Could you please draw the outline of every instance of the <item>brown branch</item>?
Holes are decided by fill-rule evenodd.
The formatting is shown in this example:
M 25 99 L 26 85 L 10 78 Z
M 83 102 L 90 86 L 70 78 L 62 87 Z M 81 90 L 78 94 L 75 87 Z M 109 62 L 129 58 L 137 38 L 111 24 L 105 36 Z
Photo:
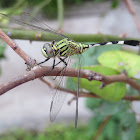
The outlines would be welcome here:
M 47 86 L 51 88 L 56 89 L 56 86 L 53 84 L 47 81 L 43 78 L 39 78 L 40 80 L 46 84 L 47 84 Z
M 116 82 L 123 82 L 129 84 L 129 85 L 139 91 L 137 92 L 140 92 L 140 84 L 139 84 L 134 80 L 128 77 L 127 76 L 126 74 L 122 73 L 119 75 L 114 75 L 108 76 L 102 75 L 103 79 L 104 80 L 101 80 L 105 85 Z
M 101 97 L 93 93 L 91 93 L 83 92 L 83 91 L 79 93 L 79 97 L 83 97 L 92 98 L 99 98 Z M 140 100 L 140 96 L 126 96 L 121 99 L 126 100 L 133 101 Z M 64 92 L 67 92 L 74 95 L 75 96 L 77 96 L 77 91 L 74 91 L 67 89 L 59 87 L 58 90 L 60 90 Z M 69 105 L 73 100 L 77 99 L 75 97 L 73 98 L 69 101 Z
M 125 5 L 129 12 L 133 17 L 136 24 L 137 28 L 140 34 L 140 22 L 135 12 L 134 7 L 132 0 L 123 0 L 125 4 Z
M 15 78 L 8 82 L 0 85 L 0 95 L 4 94 L 5 92 L 9 90 L 26 82 L 33 80 L 37 78 L 39 78 L 43 76 L 53 68 L 51 67 L 43 67 L 36 65 L 31 71 L 27 72 L 24 74 Z M 81 70 L 82 78 L 84 78 L 88 79 L 90 75 L 90 73 L 94 74 L 96 76 L 92 78 L 99 81 L 100 81 L 99 77 L 101 77 L 101 76 L 94 72 L 87 70 Z M 64 76 L 77 77 L 77 71 L 76 69 L 68 68 L 65 71 Z M 54 70 L 47 74 L 47 76 L 55 76 L 63 69 L 60 67 L 55 67 Z M 58 76 L 60 76 L 59 74 Z
M 46 67 L 48 66 L 42 67 L 41 67 L 37 65 L 31 71 L 27 72 L 24 74 L 15 78 L 8 82 L 0 85 L 0 95 L 4 94 L 7 91 L 11 89 L 24 83 L 41 77 L 53 68 L 51 67 Z M 115 82 L 123 82 L 127 83 L 139 91 L 140 89 L 140 85 L 133 80 L 134 79 L 129 78 L 124 74 L 110 76 L 106 76 L 93 71 L 87 70 L 81 70 L 81 74 L 80 78 L 84 78 L 87 79 L 100 81 L 106 85 Z M 67 68 L 65 71 L 64 76 L 74 77 L 78 77 L 77 76 L 78 73 L 76 69 L 71 68 Z M 58 72 L 62 70 L 62 68 L 60 67 L 55 67 L 54 70 L 47 74 L 49 75 L 46 76 L 55 76 L 59 73 Z M 68 90 L 63 88 L 58 88 L 58 90 L 61 90 L 72 93 Z M 83 95 L 81 94 L 81 96 L 85 96 Z M 59 74 L 58 76 L 60 76 Z
M 77 91 L 75 91 L 68 89 L 60 87 L 58 87 L 55 85 L 49 82 L 44 79 L 40 78 L 40 80 L 46 84 L 51 88 L 56 89 L 57 87 L 57 91 L 58 90 L 69 93 L 74 95 L 74 96 L 68 103 L 68 104 L 72 104 L 70 103 L 76 99 L 75 97 L 77 96 Z M 94 93 L 82 92 L 84 91 L 80 92 L 79 97 L 94 98 L 101 98 L 99 96 Z M 124 97 L 121 99 L 126 100 L 133 101 L 140 100 L 140 96 L 128 96 L 128 95 Z
M 105 119 L 99 127 L 98 131 L 97 131 L 95 136 L 94 136 L 93 140 L 97 140 L 99 136 L 103 130 L 110 119 L 111 117 L 110 116 L 106 116 L 106 118 Z
M 15 51 L 26 63 L 27 64 L 32 67 L 34 66 L 36 62 L 34 61 L 36 60 L 30 59 L 32 58 L 28 56 L 15 42 L 11 39 L 1 30 L 0 31 L 0 38 L 1 38 Z

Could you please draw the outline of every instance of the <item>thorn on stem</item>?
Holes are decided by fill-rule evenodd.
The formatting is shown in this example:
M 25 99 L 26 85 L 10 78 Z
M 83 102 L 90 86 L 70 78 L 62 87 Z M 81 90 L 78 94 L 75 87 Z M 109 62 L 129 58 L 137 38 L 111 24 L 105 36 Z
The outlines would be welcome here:
M 38 39 L 39 40 L 42 36 L 42 34 L 38 34 L 38 32 L 35 36 L 37 40 Z
M 13 48 L 13 50 L 16 50 L 18 47 L 16 44 Z
M 28 61 L 29 62 L 25 62 L 26 66 L 27 64 L 27 69 L 25 70 L 30 71 L 36 64 L 37 66 L 36 61 L 34 58 L 32 61 L 31 57 Z
M 100 86 L 100 89 L 102 89 L 107 85 L 102 82 Z
M 68 105 L 72 105 L 71 104 L 75 99 L 76 101 L 76 97 L 74 96 L 69 102 L 68 100 Z
M 126 75 L 127 77 L 127 72 L 128 71 L 124 70 L 120 73 Z
M 8 30 L 7 34 L 10 38 L 12 35 L 13 34 L 9 31 Z

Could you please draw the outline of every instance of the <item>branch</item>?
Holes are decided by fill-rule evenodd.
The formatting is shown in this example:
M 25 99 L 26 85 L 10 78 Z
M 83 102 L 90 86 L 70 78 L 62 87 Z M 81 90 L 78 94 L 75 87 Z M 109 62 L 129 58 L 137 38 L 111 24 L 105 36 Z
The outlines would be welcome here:
M 36 66 L 30 71 L 24 74 L 15 78 L 8 82 L 0 85 L 0 95 L 1 95 L 10 90 L 22 84 L 41 77 L 46 73 L 52 69 L 52 67 L 42 66 L 44 67 Z M 125 76 L 120 75 L 112 76 L 106 76 L 93 71 L 87 70 L 81 70 L 81 74 L 80 78 L 84 78 L 90 80 L 88 79 L 92 79 L 103 82 L 104 83 L 109 84 L 113 82 L 119 82 L 126 81 L 124 82 L 131 84 L 129 85 L 134 86 L 139 89 L 140 89 L 140 85 L 138 84 L 133 80 Z M 70 68 L 67 68 L 64 74 L 64 76 L 71 77 L 77 77 L 78 71 L 78 70 Z M 46 82 L 45 83 L 51 87 L 56 88 L 59 90 L 71 93 L 71 94 L 76 95 L 77 92 L 75 91 L 73 91 L 63 88 L 60 87 L 58 88 L 55 86 L 51 86 L 53 85 Z M 47 74 L 49 75 L 46 76 L 56 76 L 61 69 L 62 71 L 62 68 L 60 67 L 55 67 L 54 70 Z M 94 94 L 91 94 L 83 92 L 80 95 L 80 97 L 94 97 L 98 98 L 100 97 Z M 131 96 L 127 96 L 123 98 L 126 100 L 131 100 L 129 101 L 136 100 L 140 100 L 140 97 Z M 42 79 L 43 82 L 46 80 Z M 114 78 L 116 79 L 111 79 Z M 60 76 L 59 74 L 58 76 Z M 122 81 L 121 79 L 122 77 Z
M 110 120 L 111 116 L 106 116 L 104 120 L 99 127 L 99 128 L 96 133 L 96 134 L 93 139 L 93 140 L 97 140 L 99 136 L 105 127 L 109 120 Z
M 52 83 L 49 82 L 44 79 L 40 78 L 40 80 L 50 87 L 50 88 L 60 90 L 60 91 L 69 93 L 74 95 L 74 97 L 67 103 L 69 104 L 74 100 L 76 100 L 77 92 L 78 91 L 75 91 L 61 87 L 58 87 Z M 101 98 L 99 96 L 94 93 L 82 92 L 84 91 L 80 92 L 79 96 L 77 97 L 81 97 L 94 98 Z M 125 95 L 127 96 L 123 97 L 123 100 L 127 100 L 132 101 L 140 100 L 140 96 L 131 96 Z
M 38 41 L 36 40 L 43 41 L 54 41 L 52 40 L 58 41 L 62 39 L 62 38 L 53 34 L 52 34 L 45 32 L 41 32 L 40 34 L 35 32 L 31 30 L 30 31 L 28 30 L 22 30 L 12 29 L 8 28 L 10 29 L 1 28 L 6 34 L 10 36 L 10 38 L 15 39 L 22 39 L 33 40 Z M 136 38 L 124 38 L 116 36 L 111 35 L 107 35 L 99 33 L 100 34 L 63 34 L 65 35 L 72 39 L 73 40 L 75 40 L 77 42 L 99 42 L 121 40 L 140 40 L 140 39 Z
M 134 7 L 132 0 L 123 0 L 125 4 L 126 7 L 131 15 L 132 15 L 135 22 L 138 30 L 140 34 L 140 22 L 135 12 Z
M 63 26 L 64 12 L 64 8 L 63 4 L 64 4 L 63 0 L 57 0 L 57 13 L 59 14 L 57 14 L 59 25 L 59 30 L 61 30 Z
M 127 76 L 126 74 L 122 73 L 119 75 L 105 76 L 104 77 L 103 83 L 106 85 L 107 84 L 109 84 L 115 82 L 123 82 L 128 84 L 139 92 L 140 92 L 140 84 L 139 84 L 134 80 L 128 77 Z
M 30 59 L 32 58 L 28 56 L 15 42 L 11 39 L 1 30 L 0 31 L 0 38 L 1 38 L 15 51 L 26 63 L 27 64 L 31 66 L 32 68 L 34 66 L 36 62 L 34 61 L 36 60 Z
M 60 76 L 60 74 L 58 75 L 58 73 L 63 69 L 60 67 L 55 67 L 54 70 L 51 71 L 52 67 L 47 66 L 43 67 L 36 65 L 31 71 L 27 72 L 24 74 L 15 78 L 8 82 L 0 85 L 0 95 L 1 95 L 8 91 L 9 90 L 14 88 L 26 82 L 33 80 L 37 78 L 39 78 L 43 76 L 44 76 L 47 72 L 52 71 L 46 75 L 49 76 L 55 76 L 57 75 Z M 81 70 L 81 76 L 82 74 L 81 78 L 84 78 L 89 79 L 91 75 L 92 72 L 92 75 L 96 75 L 92 78 L 99 81 L 100 81 L 102 77 L 103 76 L 99 75 L 95 72 L 87 70 Z M 77 77 L 78 70 L 70 68 L 67 68 L 65 71 L 64 76 Z

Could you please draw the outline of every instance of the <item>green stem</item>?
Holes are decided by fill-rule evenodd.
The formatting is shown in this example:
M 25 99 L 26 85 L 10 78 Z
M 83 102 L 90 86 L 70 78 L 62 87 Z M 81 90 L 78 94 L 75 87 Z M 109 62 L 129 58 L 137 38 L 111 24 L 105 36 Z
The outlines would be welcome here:
M 12 8 L 8 8 L 11 10 L 6 14 L 9 15 L 13 15 L 11 14 L 15 13 L 15 11 L 22 7 L 24 5 L 26 5 L 26 0 L 18 0 L 16 4 L 15 2 L 15 4 Z
M 29 31 L 30 30 L 25 30 L 9 29 L 1 28 L 4 32 L 10 36 L 10 38 L 15 39 L 31 40 L 40 41 L 54 41 L 52 40 L 58 41 L 62 39 L 62 37 L 60 37 L 60 36 L 45 32 L 41 32 L 41 34 L 39 34 L 31 30 Z M 123 38 L 116 36 L 111 35 L 107 35 L 99 33 L 100 34 L 63 34 L 69 37 L 71 39 L 76 41 L 77 42 L 90 42 L 88 43 L 95 42 L 103 42 L 107 41 L 124 40 L 140 40 L 140 39 L 134 38 Z
M 57 9 L 58 13 L 58 17 L 59 25 L 59 30 L 62 29 L 63 23 L 64 9 L 63 4 L 63 0 L 57 0 L 57 5 L 58 11 Z
M 42 9 L 52 1 L 50 0 L 43 0 L 45 1 L 41 1 L 43 2 L 36 6 L 35 7 L 31 13 L 32 16 L 34 16 Z

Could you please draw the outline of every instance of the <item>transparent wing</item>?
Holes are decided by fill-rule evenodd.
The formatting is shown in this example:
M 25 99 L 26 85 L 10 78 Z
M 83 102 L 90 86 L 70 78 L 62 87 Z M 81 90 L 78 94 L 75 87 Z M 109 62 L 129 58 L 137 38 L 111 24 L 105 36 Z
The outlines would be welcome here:
M 65 92 L 63 92 L 57 89 L 60 87 L 64 87 L 65 81 L 63 77 L 63 76 L 65 72 L 66 68 L 62 71 L 61 72 L 61 76 L 59 82 L 59 83 L 56 90 L 55 91 L 51 104 L 50 111 L 50 120 L 53 121 L 55 120 L 62 107 L 67 95 L 67 93 Z M 70 60 L 70 56 L 68 59 L 67 57 L 67 64 L 68 64 Z
M 9 16 L 2 13 L 0 13 L 0 16 L 4 18 L 6 18 L 11 21 L 20 25 L 22 25 L 26 27 L 28 27 L 33 30 L 42 31 L 50 32 L 51 33 L 56 34 L 64 38 L 69 38 L 65 36 L 66 35 L 61 34 L 54 30 L 44 23 L 41 22 L 37 19 L 33 17 L 29 14 L 25 12 L 24 12 L 20 15 L 20 19 L 19 19 L 12 17 Z
M 76 66 L 78 70 L 77 75 L 77 90 L 76 103 L 76 107 L 75 120 L 75 129 L 77 127 L 78 119 L 78 101 L 80 90 L 80 80 L 81 72 L 81 68 L 83 62 L 85 62 L 81 60 L 82 56 L 82 54 L 77 54 L 77 62 Z M 78 52 L 79 52 L 79 51 L 78 50 Z
M 50 119 L 52 123 L 56 118 L 62 107 L 67 95 L 68 94 L 61 91 L 56 90 L 58 91 L 55 92 L 55 96 L 54 94 L 53 99 L 51 103 L 50 114 Z
M 21 21 L 25 21 L 24 22 L 29 24 L 32 23 L 31 29 L 32 27 L 33 31 L 34 29 L 38 30 L 45 31 L 55 34 L 56 34 L 62 37 L 67 38 L 69 38 L 64 35 L 60 33 L 59 33 L 44 23 L 39 21 L 39 20 L 29 14 L 29 13 L 24 12 L 19 16 L 21 17 Z M 39 28 L 36 28 L 37 27 Z
M 20 18 L 22 22 L 23 21 L 26 23 L 31 24 L 32 22 L 32 25 L 36 26 L 42 29 L 47 29 L 52 32 L 57 32 L 55 31 L 51 28 L 42 22 L 41 22 L 37 19 L 29 14 L 29 13 L 24 12 L 20 14 Z

